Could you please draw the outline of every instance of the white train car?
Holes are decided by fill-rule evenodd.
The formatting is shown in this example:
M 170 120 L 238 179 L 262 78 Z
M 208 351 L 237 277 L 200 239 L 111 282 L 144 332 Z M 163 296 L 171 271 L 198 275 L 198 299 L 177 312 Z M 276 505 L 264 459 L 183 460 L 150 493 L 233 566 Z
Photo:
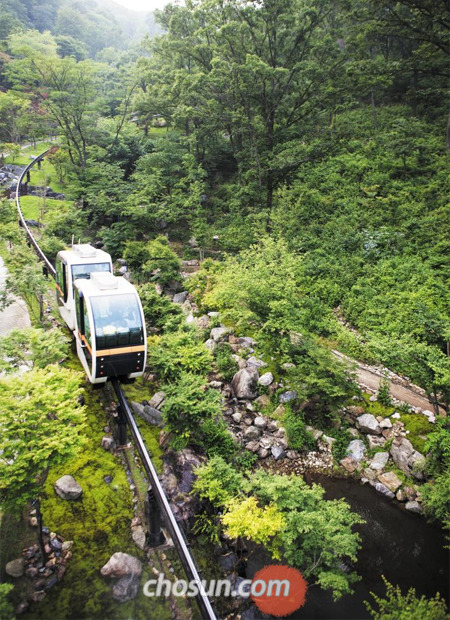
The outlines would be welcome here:
M 106 272 L 92 272 L 89 279 L 75 279 L 74 284 L 75 314 L 75 327 L 74 332 L 78 355 L 91 383 L 104 383 L 111 377 L 121 377 L 134 378 L 142 375 L 145 369 L 146 359 L 146 327 L 141 302 L 134 286 L 122 277 L 118 277 Z

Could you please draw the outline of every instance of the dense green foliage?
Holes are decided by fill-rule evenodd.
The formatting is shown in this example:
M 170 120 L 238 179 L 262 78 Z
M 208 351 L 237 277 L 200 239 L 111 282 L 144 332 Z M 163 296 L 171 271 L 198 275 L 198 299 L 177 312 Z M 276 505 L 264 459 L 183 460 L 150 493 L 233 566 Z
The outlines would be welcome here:
M 406 595 L 403 595 L 401 590 L 398 586 L 394 586 L 383 577 L 386 588 L 386 597 L 382 598 L 372 594 L 378 609 L 374 608 L 371 603 L 366 602 L 366 607 L 373 620 L 445 620 L 449 618 L 447 611 L 447 606 L 445 601 L 438 593 L 434 598 L 428 599 L 425 596 L 417 597 L 416 593 L 414 588 L 409 589 Z
M 243 477 L 219 457 L 215 457 L 198 469 L 194 490 L 217 508 L 225 507 L 226 511 L 220 519 L 227 534 L 233 537 L 241 537 L 265 545 L 276 559 L 284 558 L 288 565 L 298 567 L 306 578 L 312 578 L 325 589 L 331 589 L 335 598 L 351 591 L 351 585 L 357 578 L 356 574 L 342 571 L 342 558 L 348 558 L 354 561 L 359 547 L 359 535 L 352 532 L 352 526 L 362 522 L 343 500 L 327 501 L 323 499 L 324 490 L 318 485 L 308 486 L 300 477 L 269 474 L 260 469 L 250 477 Z

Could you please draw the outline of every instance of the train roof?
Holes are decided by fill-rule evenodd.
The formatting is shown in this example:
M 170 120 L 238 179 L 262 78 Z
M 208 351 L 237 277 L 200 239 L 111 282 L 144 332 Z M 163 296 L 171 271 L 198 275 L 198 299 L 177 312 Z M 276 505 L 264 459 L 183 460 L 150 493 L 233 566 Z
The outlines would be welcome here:
M 85 297 L 96 296 L 106 294 L 115 295 L 135 293 L 137 295 L 135 287 L 122 276 L 115 276 L 108 272 L 92 272 L 90 275 L 90 279 L 76 279 L 74 285 L 82 292 Z
M 111 262 L 111 256 L 105 251 L 95 248 L 89 244 L 74 244 L 70 249 L 61 251 L 57 255 L 70 264 L 86 264 Z

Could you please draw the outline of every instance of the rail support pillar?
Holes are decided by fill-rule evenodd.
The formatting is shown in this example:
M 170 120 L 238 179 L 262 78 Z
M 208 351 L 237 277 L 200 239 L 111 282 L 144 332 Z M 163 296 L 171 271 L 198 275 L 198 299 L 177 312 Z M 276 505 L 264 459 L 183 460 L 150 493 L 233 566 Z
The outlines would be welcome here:
M 165 538 L 161 528 L 161 514 L 155 494 L 151 485 L 150 485 L 147 492 L 147 496 L 145 502 L 145 509 L 148 525 L 147 541 L 150 547 L 155 547 L 165 543 Z
M 27 171 L 26 177 L 27 179 L 27 184 L 30 183 L 31 178 L 30 177 L 30 171 Z
M 127 422 L 125 414 L 121 405 L 118 405 L 118 414 L 117 421 L 118 427 L 119 445 L 124 447 L 127 443 Z

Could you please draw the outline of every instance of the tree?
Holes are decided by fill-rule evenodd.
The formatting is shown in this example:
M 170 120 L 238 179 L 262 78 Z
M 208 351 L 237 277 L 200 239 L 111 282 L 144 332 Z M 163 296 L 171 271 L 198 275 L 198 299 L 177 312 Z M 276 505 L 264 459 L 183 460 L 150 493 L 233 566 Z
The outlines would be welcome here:
M 44 368 L 48 365 L 58 363 L 62 360 L 67 357 L 67 346 L 69 341 L 63 331 L 57 328 L 45 331 L 41 329 L 35 329 L 32 328 L 23 330 L 14 330 L 6 336 L 0 338 L 0 369 L 8 373 L 17 372 L 20 366 L 27 366 L 37 368 Z
M 83 431 L 85 426 L 85 409 L 76 402 L 82 391 L 80 384 L 82 374 L 56 366 L 49 366 L 45 369 L 34 369 L 24 374 L 0 379 L 0 426 L 2 430 L 0 438 L 0 497 L 6 506 L 21 505 L 34 499 L 38 523 L 38 537 L 41 554 L 41 562 L 45 564 L 45 554 L 42 535 L 42 516 L 40 510 L 40 500 L 44 484 L 50 468 L 60 465 L 77 453 L 84 445 Z
M 245 478 L 218 456 L 196 470 L 198 476 L 193 488 L 203 499 L 207 499 L 216 509 L 225 507 L 226 511 L 220 519 L 229 535 L 242 537 L 254 542 L 266 545 L 276 559 L 282 558 L 292 566 L 299 568 L 305 577 L 314 579 L 324 589 L 331 589 L 335 598 L 351 591 L 351 585 L 357 578 L 356 574 L 342 571 L 342 563 L 347 558 L 354 562 L 360 546 L 360 536 L 352 531 L 352 527 L 364 521 L 342 500 L 323 500 L 324 489 L 315 484 L 310 487 L 300 478 L 294 475 L 288 476 L 267 473 L 261 470 Z
M 371 603 L 365 602 L 366 608 L 374 620 L 446 620 L 450 617 L 447 613 L 447 606 L 445 600 L 437 593 L 435 597 L 428 599 L 424 596 L 418 597 L 414 588 L 410 588 L 404 596 L 399 586 L 395 586 L 388 582 L 384 576 L 382 576 L 386 587 L 386 598 L 379 597 L 372 593 L 371 594 L 379 608 L 377 609 L 373 608 Z

